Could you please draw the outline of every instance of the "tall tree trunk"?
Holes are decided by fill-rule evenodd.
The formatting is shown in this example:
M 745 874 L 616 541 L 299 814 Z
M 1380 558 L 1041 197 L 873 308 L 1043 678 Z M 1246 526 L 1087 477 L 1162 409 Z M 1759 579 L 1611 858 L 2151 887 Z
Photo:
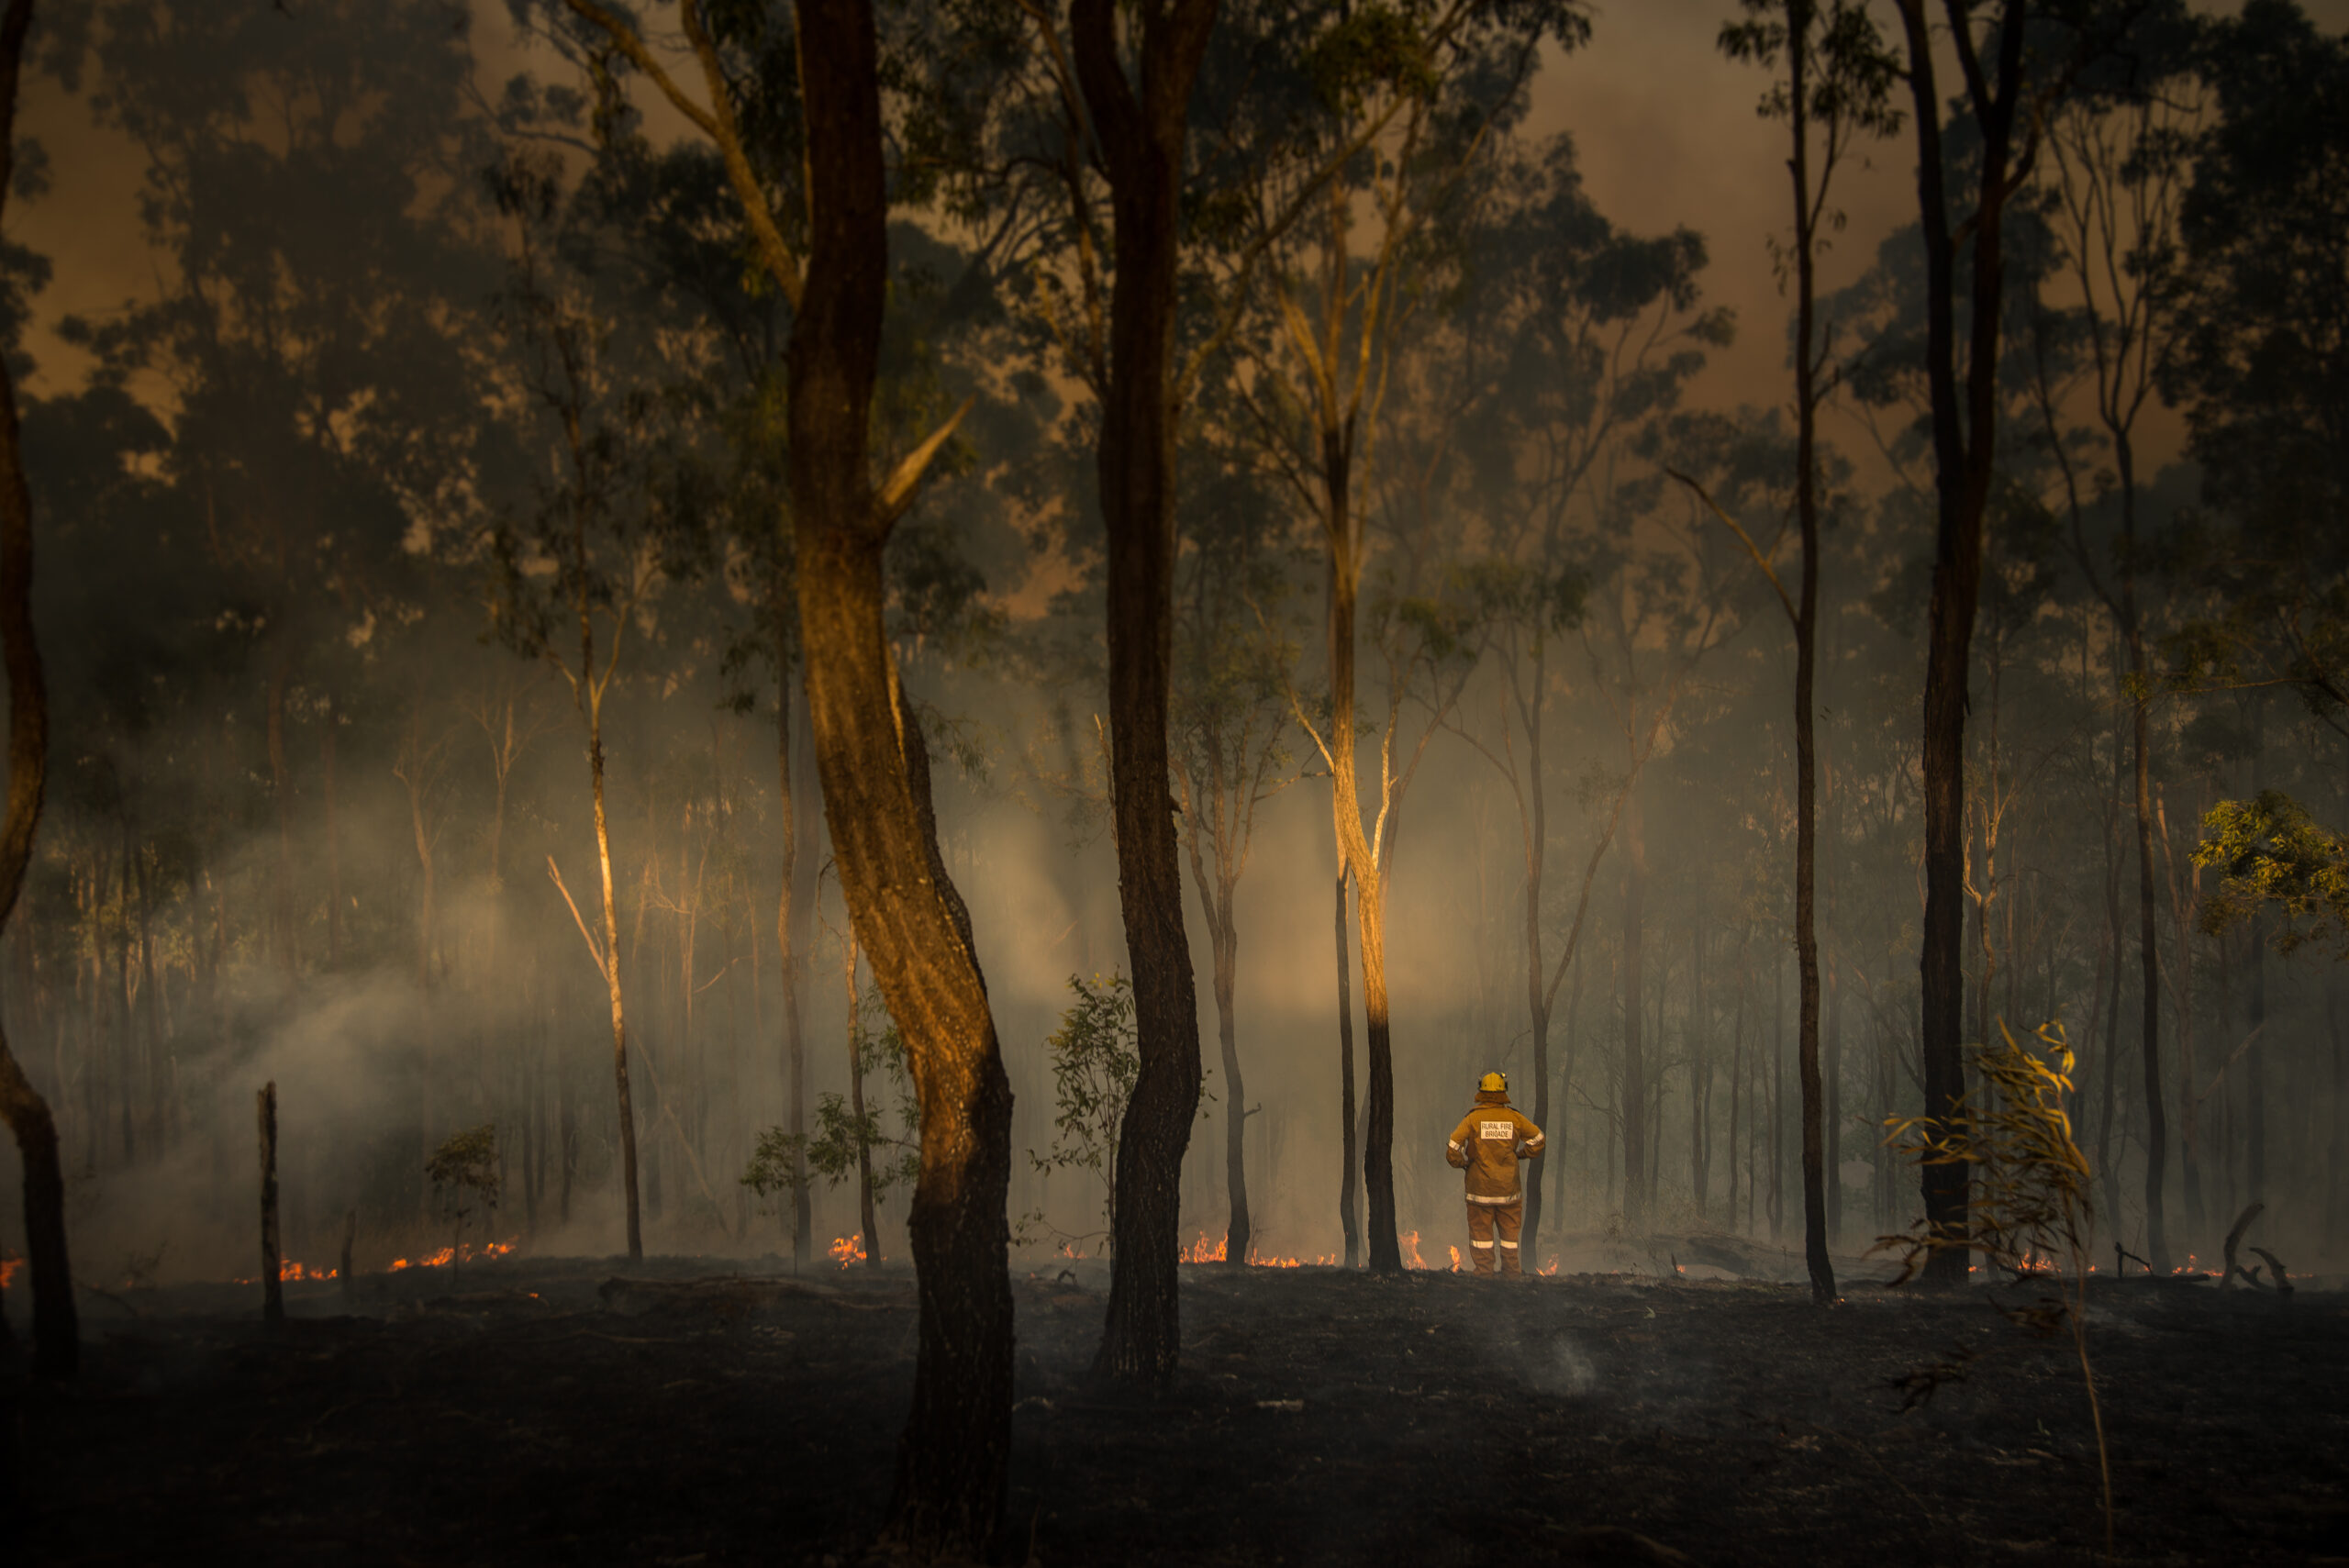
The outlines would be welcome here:
M 1385 964 L 1383 872 L 1364 831 L 1357 764 L 1355 628 L 1363 548 L 1349 499 L 1353 433 L 1350 425 L 1325 425 L 1320 434 L 1325 522 L 1330 556 L 1329 644 L 1332 715 L 1329 759 L 1331 770 L 1333 824 L 1341 865 L 1353 880 L 1361 948 L 1365 1011 L 1367 1084 L 1362 1167 L 1367 1201 L 1367 1265 L 1374 1273 L 1401 1272 L 1392 1173 L 1393 1084 L 1390 1018 Z
M 1237 940 L 1234 890 L 1226 884 L 1216 889 L 1216 903 L 1210 906 L 1214 989 L 1218 1013 L 1219 1040 L 1229 1104 L 1225 1130 L 1225 1170 L 1228 1204 L 1226 1262 L 1233 1267 L 1244 1267 L 1253 1238 L 1244 1167 L 1245 1091 L 1236 1040 L 1236 991 Z
M 793 1141 L 793 1255 L 796 1269 L 807 1266 L 812 1253 L 812 1202 L 805 1159 L 806 1113 L 806 1062 L 796 923 L 801 913 L 797 805 L 794 791 L 792 759 L 791 688 L 795 681 L 785 584 L 779 571 L 772 583 L 770 611 L 776 635 L 778 777 L 782 843 L 779 899 L 776 919 L 785 1027 L 789 1129 Z
M 1070 23 L 1074 63 L 1111 188 L 1114 225 L 1109 383 L 1104 399 L 1097 469 L 1108 538 L 1108 608 L 1112 788 L 1120 897 L 1131 975 L 1140 1068 L 1123 1116 L 1116 1157 L 1112 1275 L 1105 1331 L 1093 1371 L 1108 1378 L 1163 1389 L 1179 1361 L 1180 1173 L 1201 1085 L 1195 984 L 1186 931 L 1167 742 L 1174 553 L 1175 424 L 1172 359 L 1186 107 L 1218 10 L 1216 0 L 1159 0 L 1140 9 L 1139 97 L 1121 63 L 1114 0 L 1074 0 Z
M 1546 866 L 1546 819 L 1541 719 L 1546 688 L 1546 640 L 1537 637 L 1532 663 L 1533 701 L 1524 708 L 1528 745 L 1529 786 L 1525 804 L 1528 817 L 1524 931 L 1527 958 L 1527 1001 L 1534 1077 L 1533 1121 L 1545 1132 L 1545 1157 L 1553 1167 L 1563 1163 L 1561 1139 L 1552 1135 L 1551 1119 L 1549 1031 L 1553 991 L 1547 983 L 1541 940 L 1541 907 Z M 1528 1260 L 1538 1260 L 1543 1190 L 1538 1175 L 1527 1184 L 1521 1233 L 1522 1251 Z
M 264 1324 L 272 1329 L 282 1327 L 284 1318 L 281 1273 L 281 1249 L 277 1157 L 276 1086 L 273 1079 L 257 1093 L 258 1148 L 260 1180 L 260 1243 Z
M 340 969 L 343 936 L 337 765 L 338 713 L 330 706 L 324 715 L 320 731 L 324 828 L 327 859 L 328 969 Z
M 1707 1138 L 1710 1075 L 1708 1005 L 1706 994 L 1704 927 L 1700 917 L 1691 922 L 1692 979 L 1687 1028 L 1690 1102 L 1689 1143 L 1692 1209 L 1700 1226 L 1703 1220 L 1709 1183 L 1710 1151 Z
M 1360 1155 L 1357 1139 L 1357 1099 L 1351 997 L 1351 961 L 1348 939 L 1348 877 L 1341 862 L 1334 893 L 1338 1016 L 1341 1064 L 1341 1179 L 1340 1215 L 1344 1243 L 1345 1266 L 1351 1269 L 1361 1266 L 1358 1171 Z
M 1645 1008 L 1642 930 L 1646 859 L 1642 805 L 1635 792 L 1626 803 L 1623 829 L 1626 854 L 1622 907 L 1623 962 L 1622 966 L 1623 1054 L 1620 1104 L 1623 1168 L 1623 1228 L 1627 1236 L 1644 1236 L 1649 1220 L 1647 1199 L 1647 1103 L 1642 1031 Z
M 965 907 L 939 855 L 927 753 L 918 717 L 900 688 L 885 633 L 883 553 L 892 524 L 919 473 L 911 463 L 876 497 L 867 467 L 868 431 L 887 274 L 887 211 L 872 0 L 825 0 L 798 7 L 800 57 L 823 68 L 802 72 L 808 147 L 810 258 L 790 339 L 787 453 L 810 715 L 830 836 L 851 917 L 903 1040 L 922 1112 L 920 1172 L 908 1218 L 920 1307 L 912 1405 L 900 1445 L 889 1533 L 917 1555 L 982 1555 L 991 1549 L 1002 1511 L 1009 1451 L 1014 1315 L 1007 1263 L 1011 1095 Z
M 2003 281 L 2002 217 L 2017 175 L 2010 163 L 2025 28 L 2023 0 L 2002 0 L 1998 19 L 1996 76 L 1981 69 L 1966 10 L 1953 6 L 1954 39 L 1965 64 L 1970 96 L 1981 137 L 1975 209 L 1966 218 L 1973 248 L 1965 397 L 1961 409 L 1955 366 L 1954 244 L 1950 230 L 1932 39 L 1922 0 L 1900 0 L 1919 143 L 1918 186 L 1928 295 L 1927 365 L 1935 452 L 1937 519 L 1922 722 L 1925 895 L 1921 952 L 1921 1048 L 1927 1115 L 1954 1118 L 1966 1093 L 1962 1042 L 1965 849 L 1964 744 L 1970 651 L 1980 584 L 1983 522 L 1994 462 Z M 1965 1166 L 1946 1163 L 1921 1166 L 1926 1218 L 1941 1246 L 1924 1266 L 1927 1283 L 1949 1288 L 1966 1281 L 1969 1192 Z
M 589 747 L 593 810 L 602 895 L 604 968 L 614 1045 L 614 1065 L 627 1247 L 631 1261 L 643 1256 L 640 1204 L 638 1146 L 632 1106 L 614 884 L 606 806 L 605 756 L 601 742 L 600 691 L 589 702 Z M 592 673 L 594 667 L 590 625 L 583 599 L 581 619 L 587 651 L 582 666 Z
M 12 375 L 0 363 L 0 645 L 8 681 L 8 774 L 5 819 L 0 817 L 0 930 L 16 908 L 44 800 L 47 728 L 46 690 L 29 605 L 33 556 L 32 523 Z M 78 1369 L 78 1324 L 68 1253 L 61 1172 L 55 1123 L 47 1102 L 29 1081 L 0 1031 L 0 1109 L 17 1145 L 22 1165 L 27 1254 L 31 1279 L 35 1371 L 46 1378 L 70 1378 Z M 33 0 L 10 0 L 0 20 L 0 206 L 4 206 L 12 176 L 14 116 L 25 39 Z
M 863 1068 L 863 1033 L 855 980 L 857 948 L 852 930 L 845 948 L 842 973 L 848 1022 L 847 1034 L 851 1092 L 851 1108 L 855 1126 L 861 1129 L 866 1126 Z M 860 1135 L 857 1145 L 857 1169 L 860 1226 L 868 1268 L 878 1271 L 881 1259 L 869 1143 Z
M 1772 1054 L 1769 1114 L 1770 1118 L 1770 1189 L 1768 1206 L 1772 1242 L 1779 1241 L 1783 1233 L 1784 1207 L 1784 1094 L 1785 1090 L 1784 986 L 1785 964 L 1782 953 L 1773 963 Z M 1823 1204 L 1820 1212 L 1821 1253 L 1823 1257 Z M 1814 1275 L 1814 1292 L 1818 1285 Z

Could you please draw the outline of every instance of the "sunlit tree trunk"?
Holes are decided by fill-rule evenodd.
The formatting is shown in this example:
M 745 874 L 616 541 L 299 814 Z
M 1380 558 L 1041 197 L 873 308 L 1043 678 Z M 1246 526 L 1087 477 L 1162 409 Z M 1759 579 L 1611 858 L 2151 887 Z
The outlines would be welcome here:
M 605 687 L 595 680 L 594 632 L 589 603 L 583 593 L 577 603 L 588 732 L 593 817 L 601 884 L 604 971 L 614 1045 L 614 1066 L 627 1247 L 631 1260 L 642 1258 L 637 1137 L 632 1105 L 614 883 L 606 804 L 606 765 L 601 720 Z M 584 561 L 584 504 L 581 503 L 576 548 Z
M 1344 1242 L 1345 1265 L 1349 1268 L 1360 1267 L 1360 1152 L 1357 1139 L 1357 1092 L 1351 993 L 1351 957 L 1348 940 L 1348 880 L 1342 862 L 1334 886 L 1336 968 L 1341 1078 L 1341 1168 L 1340 1216 Z
M 921 1109 L 920 1171 L 909 1218 L 920 1314 L 912 1405 L 900 1443 L 889 1533 L 917 1556 L 980 1555 L 991 1549 L 1002 1510 L 1009 1450 L 1014 1318 L 1007 1265 L 1011 1095 L 965 907 L 939 855 L 927 753 L 918 717 L 901 691 L 885 633 L 883 550 L 919 471 L 910 463 L 876 496 L 867 467 L 869 425 L 887 275 L 887 211 L 875 35 L 870 0 L 829 0 L 798 7 L 800 57 L 823 68 L 802 71 L 808 146 L 810 251 L 789 346 L 788 459 L 800 617 L 811 719 L 831 842 L 851 917 L 904 1042 Z

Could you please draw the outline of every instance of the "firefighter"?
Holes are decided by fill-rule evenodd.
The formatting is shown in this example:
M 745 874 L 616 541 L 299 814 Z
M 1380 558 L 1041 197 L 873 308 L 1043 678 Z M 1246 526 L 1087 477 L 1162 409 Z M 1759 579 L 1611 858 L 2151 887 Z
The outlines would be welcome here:
M 1520 1161 L 1539 1157 L 1545 1142 L 1542 1129 L 1508 1105 L 1506 1074 L 1493 1071 L 1481 1078 L 1473 1108 L 1458 1126 L 1449 1141 L 1448 1163 L 1465 1172 L 1466 1201 L 1475 1274 L 1486 1277 L 1495 1273 L 1497 1244 L 1500 1274 L 1520 1276 L 1520 1239 L 1523 1217 L 1523 1191 L 1519 1173 Z

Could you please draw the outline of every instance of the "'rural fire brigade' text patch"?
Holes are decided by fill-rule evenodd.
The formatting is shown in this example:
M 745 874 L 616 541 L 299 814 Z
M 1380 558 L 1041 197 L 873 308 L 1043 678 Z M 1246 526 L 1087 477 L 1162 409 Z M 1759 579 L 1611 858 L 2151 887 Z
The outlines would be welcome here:
M 1479 1136 L 1481 1140 L 1514 1140 L 1515 1133 L 1514 1124 L 1508 1121 L 1481 1121 L 1479 1125 Z

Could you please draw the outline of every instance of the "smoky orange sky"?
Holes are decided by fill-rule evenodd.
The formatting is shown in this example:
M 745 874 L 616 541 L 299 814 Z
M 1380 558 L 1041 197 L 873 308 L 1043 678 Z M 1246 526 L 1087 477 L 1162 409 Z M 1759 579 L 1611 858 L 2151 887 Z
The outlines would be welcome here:
M 1755 115 L 1766 74 L 1722 57 L 1715 42 L 1721 23 L 1740 13 L 1733 0 L 1615 0 L 1596 6 L 1593 39 L 1580 52 L 1550 60 L 1537 79 L 1529 131 L 1573 133 L 1588 188 L 1602 212 L 1626 228 L 1650 233 L 1686 224 L 1706 236 L 1710 261 L 1704 282 L 1708 298 L 1736 309 L 1737 341 L 1715 355 L 1691 393 L 1697 403 L 1782 405 L 1787 396 L 1783 302 L 1770 264 L 1769 239 L 1790 229 L 1784 128 Z M 38 363 L 28 390 L 50 395 L 72 389 L 88 373 L 87 360 L 54 337 L 55 323 L 70 313 L 100 317 L 157 290 L 159 275 L 139 228 L 137 196 L 144 160 L 136 145 L 92 125 L 85 105 L 37 75 L 26 81 L 19 127 L 49 152 L 54 183 L 41 200 L 9 203 L 7 232 L 52 261 L 54 278 L 37 304 L 28 346 Z M 1861 147 L 1839 173 L 1834 202 L 1849 221 L 1822 261 L 1821 289 L 1845 285 L 1869 264 L 1880 242 L 1914 212 L 1913 142 L 1906 136 Z M 560 62 L 516 37 L 502 0 L 471 0 L 480 83 L 486 96 L 517 70 L 562 71 Z M 2302 0 L 2307 12 L 2329 33 L 2349 28 L 2349 0 Z M 2152 433 L 2155 450 L 2175 446 L 2178 421 L 2164 414 Z M 1841 433 L 1847 450 L 1865 444 L 1854 427 Z M 1887 35 L 1898 38 L 1898 20 L 1882 6 Z

